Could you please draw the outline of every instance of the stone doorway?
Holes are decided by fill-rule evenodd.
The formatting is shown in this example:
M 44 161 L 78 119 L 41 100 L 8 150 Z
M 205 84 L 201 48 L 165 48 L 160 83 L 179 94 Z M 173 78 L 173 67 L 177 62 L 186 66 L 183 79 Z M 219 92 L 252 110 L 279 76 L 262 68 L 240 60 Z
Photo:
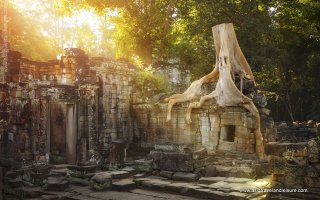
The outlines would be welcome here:
M 235 125 L 225 125 L 221 127 L 220 138 L 218 149 L 220 150 L 224 150 L 231 151 L 236 149 L 235 141 L 235 137 L 236 127 Z
M 226 125 L 225 127 L 225 131 L 221 132 L 225 135 L 222 135 L 223 140 L 229 142 L 234 142 L 235 138 L 235 126 L 233 125 Z
M 67 104 L 63 102 L 51 102 L 50 105 L 50 151 L 49 149 L 50 155 L 50 162 L 53 164 L 75 164 L 76 162 L 76 119 L 75 104 Z

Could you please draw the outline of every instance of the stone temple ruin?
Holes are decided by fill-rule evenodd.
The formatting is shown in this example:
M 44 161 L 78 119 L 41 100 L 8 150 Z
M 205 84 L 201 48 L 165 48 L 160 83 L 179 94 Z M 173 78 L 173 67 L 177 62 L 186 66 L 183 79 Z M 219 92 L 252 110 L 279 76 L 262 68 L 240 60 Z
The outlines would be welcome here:
M 91 192 L 109 189 L 123 191 L 131 190 L 137 187 L 208 199 L 244 199 L 273 197 L 278 198 L 276 193 L 256 193 L 256 189 L 287 188 L 308 188 L 311 196 L 304 194 L 303 198 L 317 197 L 319 187 L 319 141 L 316 136 L 320 131 L 313 127 L 301 128 L 280 128 L 269 115 L 271 111 L 266 108 L 266 99 L 257 93 L 252 73 L 237 43 L 231 24 L 217 25 L 213 30 L 217 54 L 217 67 L 210 74 L 195 82 L 187 90 L 182 100 L 175 99 L 180 95 L 158 94 L 151 96 L 145 92 L 153 89 L 146 87 L 138 90 L 136 82 L 139 77 L 139 69 L 127 61 L 96 57 L 89 58 L 84 51 L 76 48 L 67 49 L 61 59 L 42 62 L 25 59 L 19 52 L 9 50 L 7 68 L 1 72 L 3 79 L 0 85 L 1 98 L 0 105 L 0 155 L 2 197 L 15 199 L 40 198 L 60 199 L 54 191 L 65 191 L 66 198 L 71 198 L 75 189 L 72 185 L 90 186 Z M 225 67 L 232 72 L 229 81 L 234 92 L 247 101 L 221 106 L 218 99 L 212 98 L 212 91 L 216 91 L 217 85 L 223 85 L 223 77 L 227 75 L 220 72 Z M 166 68 L 166 72 L 175 86 L 186 88 L 187 83 L 179 83 L 188 80 L 188 71 L 175 65 L 174 69 Z M 283 140 L 288 134 L 303 135 L 295 140 Z M 228 53 L 240 56 L 228 62 Z M 233 39 L 227 40 L 222 33 L 232 34 Z M 197 104 L 200 95 L 205 95 Z M 82 195 L 82 188 L 76 194 Z M 269 155 L 267 162 L 264 152 Z M 233 67 L 235 61 L 239 62 L 237 66 Z M 253 189 L 244 193 L 243 189 Z M 186 101 L 192 101 L 189 105 Z

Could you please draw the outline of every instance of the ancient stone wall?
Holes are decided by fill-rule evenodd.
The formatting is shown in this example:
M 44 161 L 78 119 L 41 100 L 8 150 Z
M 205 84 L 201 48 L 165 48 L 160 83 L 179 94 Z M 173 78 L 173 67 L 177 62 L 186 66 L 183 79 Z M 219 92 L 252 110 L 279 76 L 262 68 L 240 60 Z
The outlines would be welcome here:
M 135 115 L 134 122 L 134 135 L 137 141 L 140 141 L 142 146 L 148 146 L 158 144 L 183 144 L 194 147 L 194 150 L 202 146 L 212 150 L 220 150 L 241 151 L 249 153 L 255 153 L 255 137 L 253 132 L 256 127 L 255 118 L 247 111 L 240 107 L 232 107 L 221 110 L 216 110 L 214 107 L 214 102 L 208 102 L 207 105 L 200 109 L 195 109 L 192 114 L 192 124 L 186 124 L 185 116 L 188 104 L 181 104 L 174 107 L 172 114 L 172 120 L 169 122 L 165 122 L 167 109 L 166 104 L 160 103 L 154 105 L 148 104 L 141 104 L 133 105 Z M 261 112 L 262 125 L 261 130 L 264 136 L 267 137 L 267 134 L 274 131 L 273 120 L 266 115 L 265 113 Z

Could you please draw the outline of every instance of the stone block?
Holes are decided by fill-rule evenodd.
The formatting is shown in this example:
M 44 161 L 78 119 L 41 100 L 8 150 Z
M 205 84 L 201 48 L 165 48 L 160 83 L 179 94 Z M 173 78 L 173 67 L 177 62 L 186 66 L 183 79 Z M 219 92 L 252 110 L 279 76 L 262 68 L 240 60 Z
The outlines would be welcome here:
M 193 159 L 197 160 L 206 158 L 208 155 L 207 149 L 205 148 L 201 148 L 203 149 L 200 149 L 196 151 L 193 152 Z
M 140 178 L 144 178 L 148 176 L 148 174 L 146 173 L 140 173 L 133 175 L 134 180 L 135 179 Z
M 151 172 L 152 170 L 152 165 L 153 161 L 151 160 L 139 159 L 141 160 L 135 160 L 134 163 L 134 167 L 137 171 L 142 172 Z
M 227 185 L 228 183 L 229 185 L 229 183 L 222 181 L 220 181 L 209 185 L 210 188 L 215 189 L 221 188 Z
M 112 177 L 109 173 L 105 172 L 101 172 L 96 174 L 91 178 L 90 182 L 90 186 L 92 189 L 99 190 L 106 190 L 111 188 L 112 181 Z
M 198 180 L 199 179 L 199 175 L 198 174 L 190 173 L 180 172 L 176 172 L 175 174 L 174 172 L 172 179 L 176 181 L 180 181 L 193 182 Z
M 246 183 L 250 181 L 254 181 L 253 179 L 245 178 L 230 177 L 229 177 L 224 180 L 225 182 L 234 183 Z
M 206 159 L 199 159 L 201 160 L 196 160 L 192 161 L 194 162 L 194 167 L 195 169 L 204 167 L 206 162 Z
M 234 125 L 238 126 L 242 125 L 242 114 L 239 112 L 224 112 L 221 117 L 221 125 Z
M 110 171 L 112 172 L 107 172 L 111 175 L 112 179 L 121 179 L 130 177 L 132 175 L 127 171 Z
M 47 188 L 45 189 L 49 190 L 58 191 L 63 191 L 67 188 L 69 187 L 69 182 L 63 177 L 49 177 L 47 181 Z
M 225 177 L 201 177 L 198 182 L 200 184 L 202 184 L 211 185 L 211 184 L 223 181 L 227 178 Z
M 245 198 L 249 195 L 245 193 L 235 192 L 230 192 L 229 195 L 229 199 L 233 200 L 232 199 L 238 200 L 245 199 L 247 199 Z
M 174 173 L 175 172 L 162 170 L 160 172 L 160 176 L 163 177 L 170 179 L 172 179 L 172 177 Z
M 137 173 L 137 170 L 132 167 L 127 167 L 129 166 L 126 167 L 121 169 L 121 171 L 126 171 L 130 173 L 130 175 L 133 175 Z
M 124 179 L 116 182 L 112 182 L 112 190 L 121 191 L 126 191 L 134 189 L 136 186 L 135 182 L 132 181 L 132 179 Z
M 215 166 L 211 165 L 209 165 L 205 167 L 205 177 L 214 177 L 216 173 L 216 169 Z
M 88 186 L 90 185 L 89 179 L 85 178 L 82 178 L 74 177 L 71 176 L 66 179 L 70 182 L 69 183 L 77 185 Z
M 235 129 L 235 136 L 239 138 L 244 138 L 244 139 L 248 137 L 248 129 L 246 127 L 242 126 L 236 126 Z
M 192 155 L 190 154 L 179 153 L 169 152 L 154 152 L 152 156 L 153 156 L 153 168 L 156 169 L 171 171 L 189 172 L 193 171 L 193 162 Z
M 244 127 L 251 129 L 255 129 L 257 128 L 257 124 L 255 118 L 250 116 L 251 117 L 247 116 L 244 118 Z

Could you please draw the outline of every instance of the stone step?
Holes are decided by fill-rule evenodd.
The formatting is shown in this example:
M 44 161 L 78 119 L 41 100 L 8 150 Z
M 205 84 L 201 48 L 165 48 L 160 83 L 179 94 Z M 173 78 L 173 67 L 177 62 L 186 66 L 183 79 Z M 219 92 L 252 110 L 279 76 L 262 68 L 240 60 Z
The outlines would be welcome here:
M 216 176 L 226 177 L 230 177 L 247 178 L 253 178 L 255 173 L 253 168 L 247 167 L 238 167 L 228 166 L 218 165 L 214 165 L 216 168 Z
M 217 200 L 222 199 L 224 200 L 229 199 L 247 199 L 247 197 L 253 197 L 252 199 L 265 199 L 265 193 L 259 193 L 253 192 L 258 189 L 256 185 L 259 185 L 259 188 L 262 188 L 266 186 L 261 184 L 262 180 L 258 180 L 235 178 L 230 178 L 222 177 L 223 181 L 219 181 L 210 185 L 206 184 L 193 184 L 182 182 L 174 182 L 166 180 L 153 179 L 145 178 L 139 180 L 140 186 L 145 189 L 157 190 L 165 192 L 169 192 L 178 193 L 182 195 L 200 198 L 209 199 L 213 199 Z M 247 190 L 251 189 L 251 191 L 241 192 L 243 189 Z
M 34 198 L 28 198 L 25 200 L 57 200 L 62 199 L 57 195 L 42 195 L 42 196 Z
M 58 191 L 63 191 L 67 188 L 69 187 L 69 183 L 66 179 L 65 177 L 49 177 L 47 181 L 46 188 L 47 190 Z
M 136 183 L 131 179 L 123 179 L 121 180 L 116 182 L 112 182 L 112 190 L 121 191 L 126 191 L 131 190 L 135 188 L 136 188 Z
M 198 174 L 190 173 L 181 172 L 177 172 L 173 174 L 172 179 L 176 181 L 180 181 L 193 182 L 197 181 L 199 179 L 199 175 Z
M 200 184 L 204 184 L 208 185 L 222 181 L 229 183 L 242 183 L 253 182 L 256 180 L 247 178 L 228 177 L 201 177 L 198 182 Z

